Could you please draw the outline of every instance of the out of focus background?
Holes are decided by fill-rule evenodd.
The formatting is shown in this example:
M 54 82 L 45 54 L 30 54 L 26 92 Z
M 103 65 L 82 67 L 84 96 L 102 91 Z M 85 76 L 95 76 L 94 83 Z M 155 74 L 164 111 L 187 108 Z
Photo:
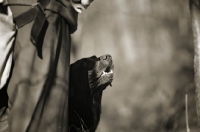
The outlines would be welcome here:
M 188 94 L 189 126 L 192 132 L 197 132 L 197 117 L 195 105 L 195 97 L 193 60 L 194 52 L 189 5 L 189 0 L 95 0 L 88 9 L 79 15 L 79 24 L 77 32 L 72 35 L 71 58 L 71 63 L 83 57 L 89 57 L 93 55 L 100 56 L 104 54 L 111 54 L 113 58 L 115 67 L 114 76 L 113 87 L 107 87 L 103 94 L 101 119 L 98 128 L 97 132 L 186 132 L 185 109 L 185 94 Z

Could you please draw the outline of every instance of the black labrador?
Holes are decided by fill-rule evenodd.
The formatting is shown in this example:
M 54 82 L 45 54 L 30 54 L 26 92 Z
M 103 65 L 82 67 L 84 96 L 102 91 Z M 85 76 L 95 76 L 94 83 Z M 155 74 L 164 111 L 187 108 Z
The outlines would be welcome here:
M 109 85 L 113 86 L 111 84 L 111 83 L 113 79 L 113 72 L 114 68 L 113 61 L 111 55 L 104 55 L 98 58 L 95 56 L 90 57 L 81 59 L 70 65 L 70 78 L 69 99 L 69 131 L 72 132 L 95 132 L 96 129 L 100 119 L 101 109 L 101 102 L 103 90 Z

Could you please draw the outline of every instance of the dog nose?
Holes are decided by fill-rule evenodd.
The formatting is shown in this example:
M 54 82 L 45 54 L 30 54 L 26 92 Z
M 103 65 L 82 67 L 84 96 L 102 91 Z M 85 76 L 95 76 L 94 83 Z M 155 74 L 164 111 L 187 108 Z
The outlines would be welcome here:
M 90 1 L 88 0 L 81 0 L 82 5 L 86 8 L 90 5 Z

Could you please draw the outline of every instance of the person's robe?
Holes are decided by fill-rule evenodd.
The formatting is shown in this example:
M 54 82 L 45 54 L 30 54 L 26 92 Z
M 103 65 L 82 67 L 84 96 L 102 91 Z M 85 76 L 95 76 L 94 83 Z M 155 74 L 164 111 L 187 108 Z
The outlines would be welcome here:
M 30 40 L 30 34 L 32 26 L 34 21 L 18 29 L 18 30 L 14 46 L 13 67 L 12 73 L 7 87 L 8 101 L 8 105 L 7 109 L 2 109 L 4 114 L 2 119 L 0 123 L 0 127 L 3 126 L 0 131 L 7 132 L 67 132 L 68 126 L 68 96 L 70 56 L 70 33 L 68 24 L 66 20 L 58 14 L 54 13 L 50 11 L 46 11 L 46 15 L 48 22 L 48 26 L 43 39 L 42 50 L 41 48 L 42 57 L 39 57 L 37 48 L 32 43 Z M 14 16 L 16 16 L 31 7 L 19 6 L 10 6 Z M 73 19 L 77 20 L 77 18 L 73 18 Z M 2 126 L 1 123 L 5 123 Z

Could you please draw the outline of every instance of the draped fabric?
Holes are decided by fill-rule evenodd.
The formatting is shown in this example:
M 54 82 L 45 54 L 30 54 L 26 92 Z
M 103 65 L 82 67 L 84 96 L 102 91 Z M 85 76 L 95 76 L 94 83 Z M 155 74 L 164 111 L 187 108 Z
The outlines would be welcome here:
M 32 26 L 34 21 L 18 29 L 18 31 L 14 47 L 14 53 L 13 57 L 14 65 L 9 83 L 8 82 L 7 93 L 9 98 L 8 101 L 8 107 L 5 114 L 7 119 L 8 127 L 2 132 L 66 132 L 68 128 L 68 94 L 69 76 L 70 42 L 70 38 L 69 27 L 65 19 L 64 19 L 58 14 L 54 13 L 50 11 L 46 11 L 46 15 L 48 23 L 48 26 L 43 38 L 40 40 L 44 42 L 40 47 L 42 52 L 42 58 L 38 57 L 38 51 L 36 47 L 31 43 L 30 38 L 30 34 Z M 19 6 L 11 6 L 12 11 L 14 16 L 15 16 L 26 10 L 31 7 Z M 0 124 L 1 127 L 1 121 Z
M 7 7 L 7 12 L 9 13 L 5 14 L 1 13 L 1 10 L 0 13 L 0 89 L 2 89 L 6 83 L 9 76 L 12 62 L 12 55 L 13 45 L 15 38 L 16 28 L 15 30 L 15 25 L 13 21 L 12 13 L 9 7 Z M 1 9 L 1 5 L 0 7 Z
M 4 131 L 8 126 L 6 119 L 7 119 L 5 113 L 7 105 L 7 98 L 6 85 L 7 81 L 8 81 L 11 70 L 12 60 L 13 49 L 13 45 L 14 43 L 16 30 L 15 25 L 13 21 L 12 13 L 9 7 L 4 7 L 2 4 L 3 1 L 0 1 L 0 131 Z

